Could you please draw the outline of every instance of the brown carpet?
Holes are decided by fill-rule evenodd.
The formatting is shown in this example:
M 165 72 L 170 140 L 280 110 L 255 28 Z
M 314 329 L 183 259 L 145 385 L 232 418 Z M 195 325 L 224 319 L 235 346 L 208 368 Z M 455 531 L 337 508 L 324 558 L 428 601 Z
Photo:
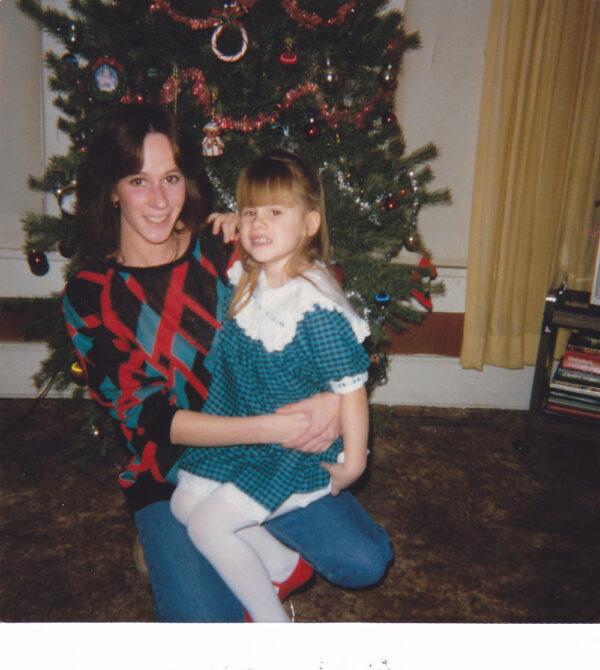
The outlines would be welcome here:
M 597 622 L 600 618 L 600 450 L 592 445 L 543 436 L 528 454 L 513 452 L 512 440 L 522 434 L 525 416 L 522 412 L 374 407 L 373 416 L 374 435 L 370 471 L 356 493 L 376 520 L 385 526 L 393 539 L 395 560 L 383 582 L 375 588 L 348 592 L 319 579 L 305 592 L 292 596 L 299 622 Z M 119 455 L 85 461 L 64 455 L 80 409 L 75 401 L 45 399 L 0 445 L 1 480 L 0 555 L 0 620 L 7 622 L 72 622 L 153 621 L 152 602 L 147 581 L 135 569 L 132 556 L 135 531 L 114 479 Z M 29 406 L 31 401 L 1 400 L 2 434 Z

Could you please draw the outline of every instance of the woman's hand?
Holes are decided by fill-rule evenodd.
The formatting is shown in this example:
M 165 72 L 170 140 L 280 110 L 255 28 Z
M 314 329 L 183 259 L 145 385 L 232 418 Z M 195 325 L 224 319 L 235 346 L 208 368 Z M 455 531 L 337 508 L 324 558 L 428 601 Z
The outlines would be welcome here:
M 224 242 L 228 243 L 237 241 L 239 237 L 238 233 L 239 221 L 239 214 L 236 212 L 229 212 L 227 213 L 213 213 L 208 216 L 207 222 L 212 225 L 212 231 L 215 236 L 221 232 L 222 232 Z
M 289 441 L 294 441 L 307 432 L 310 426 L 310 415 L 305 412 L 297 412 L 286 414 L 274 414 L 265 416 L 266 422 L 266 432 L 264 442 L 280 444 Z
M 332 393 L 321 393 L 301 401 L 283 406 L 277 410 L 277 414 L 288 417 L 299 412 L 307 414 L 310 419 L 310 424 L 304 433 L 293 438 L 282 441 L 282 446 L 304 452 L 315 453 L 324 451 L 341 435 L 341 401 L 339 395 Z

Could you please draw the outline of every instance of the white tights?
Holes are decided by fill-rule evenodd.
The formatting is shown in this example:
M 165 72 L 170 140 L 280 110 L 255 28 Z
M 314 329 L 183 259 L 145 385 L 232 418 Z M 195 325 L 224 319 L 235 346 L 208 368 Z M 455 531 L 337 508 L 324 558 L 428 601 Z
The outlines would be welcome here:
M 194 491 L 178 486 L 171 499 L 171 509 L 174 516 L 187 527 L 188 534 L 194 544 L 210 562 L 251 616 L 254 622 L 289 622 L 289 618 L 283 609 L 272 583 L 284 581 L 292 572 L 299 558 L 298 553 L 287 547 L 274 537 L 262 526 L 247 517 L 235 506 L 227 501 L 216 491 L 205 497 L 199 497 Z

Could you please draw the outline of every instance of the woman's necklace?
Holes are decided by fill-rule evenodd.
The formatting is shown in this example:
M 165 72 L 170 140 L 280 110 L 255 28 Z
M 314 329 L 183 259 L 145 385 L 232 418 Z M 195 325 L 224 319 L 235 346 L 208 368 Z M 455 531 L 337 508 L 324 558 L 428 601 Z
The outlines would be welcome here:
M 153 262 L 149 262 L 146 260 L 135 258 L 136 254 L 134 252 L 134 258 L 129 258 L 130 254 L 124 254 L 122 250 L 118 250 L 114 257 L 117 262 L 125 266 L 130 265 L 134 267 L 150 267 L 172 263 L 179 258 L 180 252 L 180 248 L 179 233 L 173 232 L 170 238 L 171 242 L 172 254 L 170 251 L 164 259 L 157 259 Z

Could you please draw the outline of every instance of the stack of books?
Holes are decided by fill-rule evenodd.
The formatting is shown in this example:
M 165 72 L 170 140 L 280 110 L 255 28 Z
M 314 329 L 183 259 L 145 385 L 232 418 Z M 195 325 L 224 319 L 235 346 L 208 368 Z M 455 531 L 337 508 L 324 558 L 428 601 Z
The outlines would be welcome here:
M 546 410 L 577 416 L 600 420 L 600 337 L 576 332 L 571 334 L 564 354 L 558 366 L 550 384 L 550 390 Z

